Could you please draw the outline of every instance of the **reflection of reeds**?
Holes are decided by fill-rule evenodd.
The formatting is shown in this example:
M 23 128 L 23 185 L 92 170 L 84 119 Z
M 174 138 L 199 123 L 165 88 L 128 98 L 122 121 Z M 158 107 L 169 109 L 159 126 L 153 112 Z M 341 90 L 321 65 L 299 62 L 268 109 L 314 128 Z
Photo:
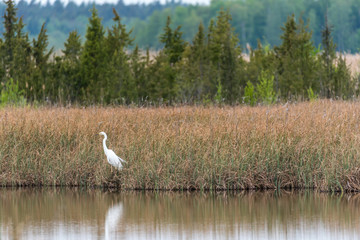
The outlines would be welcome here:
M 110 210 L 120 204 L 122 209 L 117 225 L 114 225 L 114 232 L 118 235 L 126 232 L 139 230 L 150 233 L 169 228 L 173 231 L 192 233 L 214 231 L 232 236 L 241 229 L 256 233 L 264 230 L 270 232 L 279 230 L 285 233 L 291 230 L 298 229 L 303 224 L 308 228 L 320 225 L 331 231 L 343 231 L 350 230 L 359 234 L 360 199 L 359 195 L 331 195 L 311 191 L 297 192 L 278 192 L 274 191 L 258 192 L 212 193 L 198 192 L 194 193 L 178 192 L 123 192 L 119 194 L 89 190 L 85 192 L 80 191 L 60 189 L 46 189 L 10 190 L 2 189 L 0 193 L 0 219 L 3 228 L 13 228 L 23 226 L 20 231 L 31 232 L 40 225 L 57 227 L 55 223 L 61 223 L 65 226 L 76 224 L 82 227 L 91 226 L 99 237 L 103 236 L 105 228 L 105 220 Z M 53 229 L 46 229 L 51 233 Z
M 205 108 L 201 107 L 151 108 L 98 108 L 78 109 L 48 108 L 32 109 L 26 108 L 0 110 L 0 183 L 4 185 L 95 185 L 116 186 L 128 189 L 229 189 L 258 188 L 317 188 L 323 190 L 360 190 L 360 104 L 352 102 L 342 102 L 319 101 L 312 103 L 304 103 L 292 105 L 267 107 L 245 107 Z M 115 171 L 111 173 L 102 149 L 100 130 L 108 133 L 108 146 L 128 162 L 121 172 Z

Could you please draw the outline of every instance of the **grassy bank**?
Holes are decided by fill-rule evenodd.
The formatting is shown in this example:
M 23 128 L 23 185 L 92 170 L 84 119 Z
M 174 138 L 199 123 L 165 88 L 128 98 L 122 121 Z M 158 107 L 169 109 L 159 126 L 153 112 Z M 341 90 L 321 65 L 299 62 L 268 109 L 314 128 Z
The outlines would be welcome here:
M 219 108 L 187 107 L 147 109 L 139 108 L 102 108 L 98 107 L 83 109 L 45 108 L 36 109 L 22 108 L 9 108 L 0 110 L 0 185 L 63 185 L 116 186 L 125 189 L 233 189 L 256 188 L 316 188 L 322 190 L 360 190 L 360 103 L 320 101 L 312 103 L 303 103 L 294 105 L 265 107 L 231 107 Z M 108 147 L 129 162 L 121 172 L 112 170 L 107 162 L 102 147 L 102 137 L 97 134 L 104 130 L 108 135 Z

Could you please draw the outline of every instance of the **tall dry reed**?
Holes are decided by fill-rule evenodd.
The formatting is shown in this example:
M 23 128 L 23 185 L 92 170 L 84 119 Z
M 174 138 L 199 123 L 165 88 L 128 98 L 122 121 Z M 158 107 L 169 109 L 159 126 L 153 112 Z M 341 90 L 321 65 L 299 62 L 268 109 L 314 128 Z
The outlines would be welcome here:
M 8 108 L 0 110 L 0 185 L 61 185 L 114 186 L 124 189 L 214 189 L 279 188 L 316 188 L 322 190 L 360 190 L 360 103 L 346 102 L 317 101 L 312 103 L 303 103 L 292 105 L 265 107 L 208 107 L 126 108 L 104 108 L 96 107 L 83 109 L 77 108 Z M 107 163 L 102 147 L 102 137 L 97 134 L 104 130 L 108 135 L 108 146 L 128 162 L 122 171 L 116 171 Z

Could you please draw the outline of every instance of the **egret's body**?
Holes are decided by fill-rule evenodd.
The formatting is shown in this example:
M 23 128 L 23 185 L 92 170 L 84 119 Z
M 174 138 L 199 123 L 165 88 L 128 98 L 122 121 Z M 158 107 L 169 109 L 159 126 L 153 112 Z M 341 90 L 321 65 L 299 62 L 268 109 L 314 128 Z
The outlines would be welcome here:
M 104 136 L 103 143 L 104 152 L 107 158 L 107 160 L 109 163 L 109 164 L 113 166 L 119 170 L 121 170 L 123 166 L 122 167 L 122 162 L 125 163 L 127 162 L 125 161 L 116 155 L 112 150 L 107 148 L 106 144 L 107 136 L 105 132 L 100 132 L 99 134 Z

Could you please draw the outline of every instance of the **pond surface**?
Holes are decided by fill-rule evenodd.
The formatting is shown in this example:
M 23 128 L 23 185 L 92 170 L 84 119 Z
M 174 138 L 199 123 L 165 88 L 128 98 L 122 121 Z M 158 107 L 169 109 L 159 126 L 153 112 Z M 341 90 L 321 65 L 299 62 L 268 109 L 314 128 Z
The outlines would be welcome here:
M 227 193 L 134 192 L 113 192 L 97 190 L 84 190 L 59 188 L 55 189 L 0 189 L 0 239 L 180 239 L 329 239 L 360 239 L 360 195 L 335 195 L 312 192 L 249 192 Z

